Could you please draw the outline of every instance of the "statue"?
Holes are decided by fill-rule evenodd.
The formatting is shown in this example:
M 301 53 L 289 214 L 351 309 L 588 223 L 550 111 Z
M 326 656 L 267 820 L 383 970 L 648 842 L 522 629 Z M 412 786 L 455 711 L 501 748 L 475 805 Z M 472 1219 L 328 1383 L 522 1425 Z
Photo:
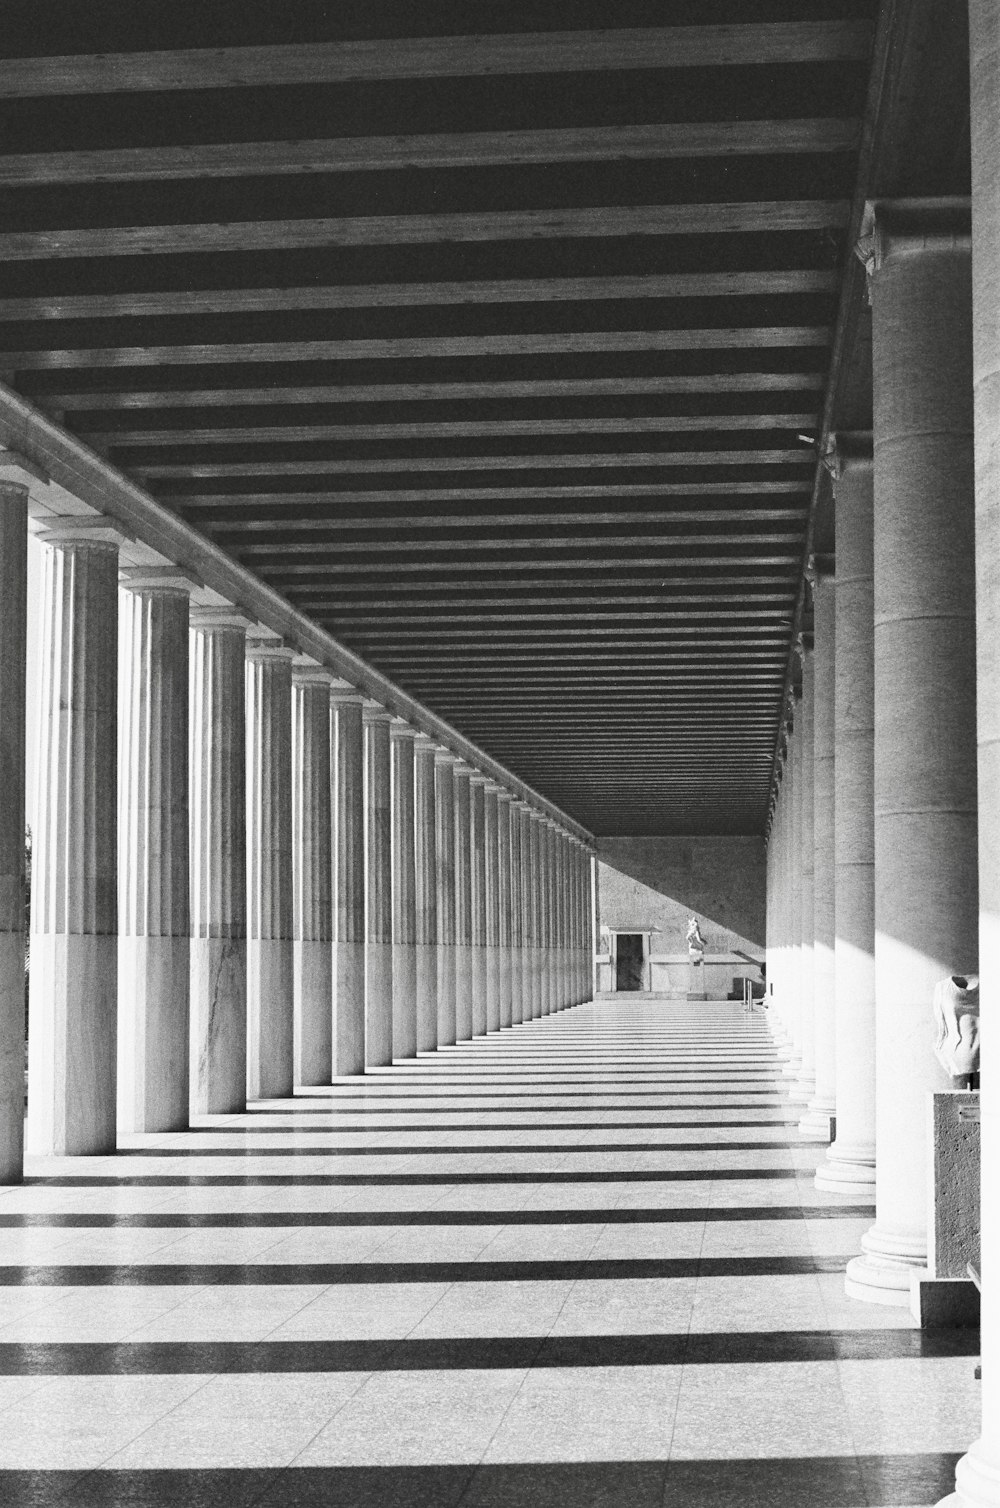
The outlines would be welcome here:
M 689 921 L 686 936 L 689 955 L 692 963 L 701 963 L 704 958 L 706 943 L 701 933 L 697 918 L 692 916 Z
M 973 1088 L 978 1081 L 980 1053 L 979 1048 L 979 977 L 955 975 L 942 980 L 935 988 L 933 1002 L 936 1027 L 935 1054 L 951 1079 L 964 1081 L 962 1087 Z

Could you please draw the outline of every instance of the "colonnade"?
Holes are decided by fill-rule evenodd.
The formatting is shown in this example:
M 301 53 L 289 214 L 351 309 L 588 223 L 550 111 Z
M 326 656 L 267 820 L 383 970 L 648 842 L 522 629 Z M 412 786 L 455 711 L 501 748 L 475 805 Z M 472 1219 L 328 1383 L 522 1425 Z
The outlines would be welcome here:
M 582 839 L 231 605 L 192 606 L 190 581 L 173 566 L 118 569 L 122 536 L 108 519 L 91 516 L 45 519 L 37 785 L 32 856 L 27 1150 L 60 1156 L 112 1151 L 120 1134 L 181 1129 L 193 1113 L 238 1113 L 252 1097 L 276 1097 L 515 1025 L 580 1002 L 591 994 L 590 855 Z M 0 1179 L 21 1177 L 24 1067 L 24 754 L 27 486 L 0 485 Z

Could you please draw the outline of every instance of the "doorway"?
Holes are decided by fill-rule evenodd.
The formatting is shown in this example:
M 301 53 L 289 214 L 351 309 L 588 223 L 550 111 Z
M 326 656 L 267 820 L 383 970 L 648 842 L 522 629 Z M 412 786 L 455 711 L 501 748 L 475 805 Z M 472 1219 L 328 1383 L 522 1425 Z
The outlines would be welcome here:
M 616 939 L 616 991 L 641 991 L 643 987 L 644 961 L 643 934 L 618 933 Z

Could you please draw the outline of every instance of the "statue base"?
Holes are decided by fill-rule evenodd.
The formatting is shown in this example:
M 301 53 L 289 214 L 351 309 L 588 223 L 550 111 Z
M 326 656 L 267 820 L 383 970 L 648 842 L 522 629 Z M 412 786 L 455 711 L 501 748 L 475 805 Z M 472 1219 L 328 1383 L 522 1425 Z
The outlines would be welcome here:
M 688 1001 L 706 1001 L 708 997 L 704 982 L 704 962 L 700 959 L 691 961 L 689 967 L 689 978 L 688 989 L 686 997 Z

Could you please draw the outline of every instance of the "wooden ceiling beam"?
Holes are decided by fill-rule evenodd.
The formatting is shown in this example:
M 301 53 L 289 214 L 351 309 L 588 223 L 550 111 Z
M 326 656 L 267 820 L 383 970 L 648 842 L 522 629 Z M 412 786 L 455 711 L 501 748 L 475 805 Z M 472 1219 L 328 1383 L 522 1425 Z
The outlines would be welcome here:
M 796 449 L 753 449 L 593 452 L 454 456 L 394 456 L 366 459 L 335 459 L 291 461 L 147 462 L 140 459 L 129 466 L 132 474 L 153 478 L 182 475 L 196 478 L 217 476 L 250 477 L 261 475 L 321 475 L 528 470 L 543 470 L 654 467 L 665 469 L 681 467 L 808 465 L 813 459 L 811 452 L 802 445 Z
M 400 506 L 409 502 L 425 505 L 452 501 L 469 504 L 477 501 L 492 504 L 522 500 L 540 501 L 550 499 L 564 505 L 552 512 L 565 516 L 567 505 L 584 500 L 622 499 L 641 497 L 793 496 L 808 503 L 810 481 L 779 480 L 755 481 L 735 478 L 725 482 L 668 482 L 644 484 L 594 485 L 543 487 L 466 488 L 326 489 L 320 492 L 260 492 L 256 487 L 250 497 L 242 490 L 238 493 L 175 492 L 168 488 L 157 489 L 159 499 L 174 508 L 195 511 L 204 508 L 241 511 L 248 506 L 296 509 L 324 504 L 332 509 L 355 504 Z

